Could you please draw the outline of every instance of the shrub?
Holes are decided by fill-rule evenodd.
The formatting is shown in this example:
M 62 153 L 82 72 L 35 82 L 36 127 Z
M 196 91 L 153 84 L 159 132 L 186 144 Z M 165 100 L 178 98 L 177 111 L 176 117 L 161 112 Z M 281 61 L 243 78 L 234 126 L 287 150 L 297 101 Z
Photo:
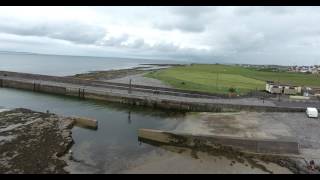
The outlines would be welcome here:
M 229 89 L 230 94 L 231 93 L 235 93 L 236 91 L 236 89 L 232 87 L 230 88 Z

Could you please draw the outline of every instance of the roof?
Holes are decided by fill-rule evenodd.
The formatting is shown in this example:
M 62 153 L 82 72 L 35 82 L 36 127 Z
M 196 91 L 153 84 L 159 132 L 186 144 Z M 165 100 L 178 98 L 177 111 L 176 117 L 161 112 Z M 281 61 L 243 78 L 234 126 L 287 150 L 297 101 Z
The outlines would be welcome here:
M 285 86 L 296 87 L 300 87 L 302 86 L 297 86 L 293 85 L 285 84 L 274 83 L 273 81 L 267 81 L 267 84 L 279 86 Z
M 312 107 L 308 107 L 307 110 L 307 111 L 312 112 L 318 112 L 317 108 Z

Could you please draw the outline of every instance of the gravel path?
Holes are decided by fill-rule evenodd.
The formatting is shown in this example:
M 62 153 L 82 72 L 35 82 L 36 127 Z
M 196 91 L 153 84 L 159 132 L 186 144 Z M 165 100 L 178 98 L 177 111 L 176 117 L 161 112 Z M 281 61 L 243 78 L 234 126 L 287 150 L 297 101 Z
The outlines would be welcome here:
M 105 80 L 105 82 L 109 82 L 124 83 L 129 84 L 130 78 L 132 83 L 132 84 L 139 85 L 154 86 L 159 87 L 172 88 L 171 86 L 166 84 L 159 80 L 151 78 L 145 77 L 144 78 L 145 73 L 141 73 L 143 74 L 131 75 L 122 78 L 118 78 L 109 80 Z

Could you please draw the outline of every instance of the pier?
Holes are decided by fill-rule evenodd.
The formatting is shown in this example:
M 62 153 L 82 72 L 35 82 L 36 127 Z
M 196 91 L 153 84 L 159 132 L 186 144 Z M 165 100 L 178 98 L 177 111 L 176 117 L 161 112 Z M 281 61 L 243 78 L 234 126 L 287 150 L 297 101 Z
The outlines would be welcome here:
M 271 100 L 263 100 L 256 98 L 225 98 L 219 97 L 213 94 L 169 88 L 165 88 L 130 84 L 105 82 L 99 81 L 84 80 L 68 77 L 49 76 L 45 75 L 0 71 L 0 87 L 21 89 L 30 91 L 78 97 L 82 99 L 91 99 L 135 105 L 166 109 L 186 111 L 196 111 L 219 112 L 245 110 L 250 111 L 261 111 L 284 112 L 304 112 L 307 106 L 320 107 L 320 102 L 304 103 L 290 103 L 280 104 Z
M 252 138 L 239 138 L 223 136 L 205 135 L 197 135 L 193 134 L 181 133 L 151 129 L 138 129 L 138 136 L 139 140 L 143 142 L 156 143 L 165 145 L 169 145 L 183 147 L 196 148 L 204 150 L 205 149 L 209 150 L 213 149 L 222 148 L 221 146 L 230 147 L 243 152 L 255 153 L 270 154 L 284 154 L 299 155 L 299 145 L 297 141 L 291 140 L 264 139 Z

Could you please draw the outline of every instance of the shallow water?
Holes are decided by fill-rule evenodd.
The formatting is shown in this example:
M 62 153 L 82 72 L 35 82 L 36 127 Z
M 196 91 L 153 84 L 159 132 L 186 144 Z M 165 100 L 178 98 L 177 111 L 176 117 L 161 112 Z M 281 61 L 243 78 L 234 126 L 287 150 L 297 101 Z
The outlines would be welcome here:
M 73 156 L 75 160 L 81 162 L 73 164 L 71 168 L 72 172 L 79 173 L 86 171 L 89 173 L 114 173 L 126 169 L 129 164 L 149 152 L 157 148 L 149 145 L 138 143 L 137 129 L 142 128 L 147 128 L 164 129 L 169 130 L 174 129 L 181 120 L 182 114 L 149 109 L 140 107 L 133 107 L 87 100 L 81 100 L 74 98 L 36 93 L 12 89 L 0 88 L 0 106 L 7 108 L 13 108 L 22 107 L 44 112 L 48 110 L 53 113 L 64 115 L 73 115 L 94 118 L 98 120 L 98 130 L 91 130 L 77 127 L 73 128 L 73 136 L 75 143 L 72 148 Z

